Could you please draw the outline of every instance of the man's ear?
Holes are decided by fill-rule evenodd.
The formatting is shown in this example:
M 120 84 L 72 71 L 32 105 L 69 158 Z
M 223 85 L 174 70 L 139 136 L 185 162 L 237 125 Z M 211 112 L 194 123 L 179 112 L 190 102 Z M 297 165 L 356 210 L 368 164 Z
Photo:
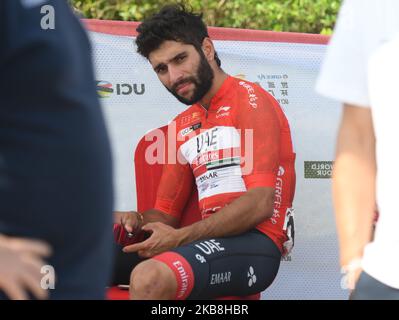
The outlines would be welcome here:
M 205 37 L 202 44 L 202 49 L 205 56 L 208 62 L 214 61 L 215 59 L 215 51 L 214 46 L 212 41 L 209 37 Z

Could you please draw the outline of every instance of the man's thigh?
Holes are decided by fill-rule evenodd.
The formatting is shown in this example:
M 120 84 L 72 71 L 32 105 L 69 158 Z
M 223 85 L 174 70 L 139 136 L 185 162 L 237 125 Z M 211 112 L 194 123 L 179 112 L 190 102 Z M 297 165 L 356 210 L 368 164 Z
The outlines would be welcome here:
M 281 254 L 277 247 L 271 239 L 257 230 L 252 230 L 241 235 L 232 237 L 208 239 L 194 242 L 184 246 L 176 248 L 170 251 L 161 255 L 164 262 L 172 267 L 177 265 L 175 260 L 181 257 L 188 263 L 193 275 L 193 283 L 188 285 L 193 287 L 187 299 L 207 299 L 225 296 L 243 296 L 255 294 L 263 291 L 272 283 L 279 269 Z M 179 283 L 179 273 L 176 271 L 177 279 Z

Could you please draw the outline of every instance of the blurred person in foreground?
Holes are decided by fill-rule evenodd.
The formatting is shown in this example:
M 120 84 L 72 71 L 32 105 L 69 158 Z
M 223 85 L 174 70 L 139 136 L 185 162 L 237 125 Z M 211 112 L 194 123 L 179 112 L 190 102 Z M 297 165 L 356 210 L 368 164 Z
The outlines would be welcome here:
M 0 297 L 7 298 L 96 299 L 104 299 L 112 265 L 112 186 L 110 146 L 95 88 L 89 41 L 80 23 L 64 0 L 1 0 L 0 5 L 0 233 L 0 266 Z M 55 270 L 55 284 L 54 289 L 44 291 L 40 283 L 40 264 L 50 265 Z M 44 28 L 43 19 L 53 19 L 54 27 Z M 38 239 L 33 242 L 22 238 Z M 11 275 L 9 279 L 2 278 Z
M 50 256 L 51 250 L 47 244 L 37 240 L 8 237 L 0 234 L 0 290 L 3 291 L 8 298 L 18 300 L 24 300 L 28 298 L 28 291 L 37 299 L 46 299 L 49 293 L 41 287 L 41 283 L 43 276 L 42 269 L 45 264 L 43 258 Z
M 317 84 L 317 92 L 344 103 L 342 119 L 339 130 L 333 179 L 333 194 L 340 247 L 340 261 L 349 288 L 354 290 L 351 295 L 351 299 L 399 299 L 399 234 L 397 230 L 399 223 L 399 213 L 397 209 L 397 188 L 396 184 L 399 179 L 399 171 L 395 169 L 399 161 L 398 132 L 399 114 L 397 91 L 399 68 L 399 2 L 395 0 L 348 0 L 343 3 L 338 19 Z M 378 203 L 379 217 L 373 240 L 373 227 L 376 203 Z

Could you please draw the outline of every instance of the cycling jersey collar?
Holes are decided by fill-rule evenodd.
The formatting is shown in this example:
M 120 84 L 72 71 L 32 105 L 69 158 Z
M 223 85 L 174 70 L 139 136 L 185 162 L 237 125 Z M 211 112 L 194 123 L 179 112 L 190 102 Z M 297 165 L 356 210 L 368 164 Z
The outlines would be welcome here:
M 230 89 L 234 79 L 232 76 L 228 75 L 226 79 L 224 81 L 219 89 L 216 93 L 212 98 L 210 103 L 210 107 L 209 109 L 216 106 L 217 103 L 221 100 L 226 98 L 226 95 Z
M 226 98 L 226 95 L 230 89 L 232 84 L 234 80 L 234 77 L 228 75 L 217 92 L 216 93 L 211 99 L 209 107 L 207 111 L 211 111 L 211 110 L 219 107 L 218 102 L 223 99 Z M 199 102 L 195 104 L 202 109 L 205 109 Z

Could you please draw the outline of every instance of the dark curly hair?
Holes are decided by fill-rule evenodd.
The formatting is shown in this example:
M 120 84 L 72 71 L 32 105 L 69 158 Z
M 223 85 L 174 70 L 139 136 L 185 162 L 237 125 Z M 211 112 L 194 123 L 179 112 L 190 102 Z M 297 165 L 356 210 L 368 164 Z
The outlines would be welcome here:
M 137 52 L 148 59 L 150 53 L 159 48 L 164 41 L 170 40 L 192 45 L 199 51 L 201 48 L 204 38 L 209 37 L 207 28 L 202 19 L 202 14 L 196 14 L 181 4 L 179 5 L 168 5 L 164 7 L 157 13 L 142 22 L 137 29 L 138 35 L 136 39 Z M 215 51 L 215 60 L 218 66 L 221 67 L 221 62 Z

